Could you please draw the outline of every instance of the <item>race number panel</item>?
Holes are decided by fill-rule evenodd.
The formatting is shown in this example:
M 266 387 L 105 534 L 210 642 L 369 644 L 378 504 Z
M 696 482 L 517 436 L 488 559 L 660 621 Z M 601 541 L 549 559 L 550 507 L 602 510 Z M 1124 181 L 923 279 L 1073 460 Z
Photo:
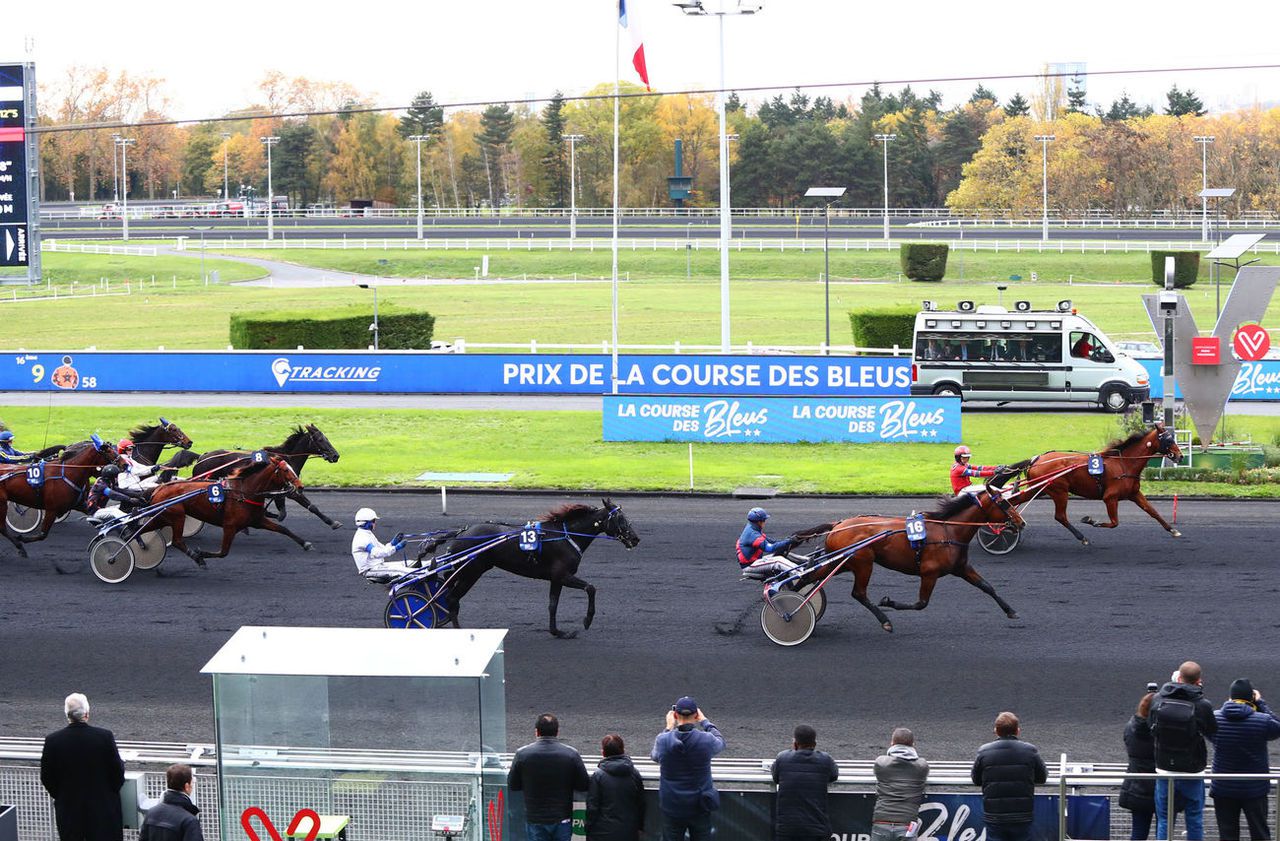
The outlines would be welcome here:
M 1090 454 L 1088 462 L 1087 469 L 1088 475 L 1098 476 L 1103 474 L 1104 470 L 1104 465 L 1102 457 L 1097 454 Z
M 917 514 L 910 517 L 905 520 L 905 527 L 908 540 L 913 544 L 923 543 L 926 538 L 926 527 L 922 514 Z
M 252 462 L 255 464 L 262 464 L 268 462 L 268 454 L 264 451 L 259 450 L 252 453 Z
M 220 483 L 214 483 L 209 486 L 207 490 L 207 497 L 209 501 L 214 504 L 222 504 L 225 500 L 225 487 Z
M 524 552 L 536 552 L 540 550 L 542 522 L 531 522 L 526 523 L 519 533 L 519 549 Z
M 26 470 L 26 478 L 29 485 L 34 488 L 43 485 L 45 476 L 44 466 L 43 461 L 29 466 Z

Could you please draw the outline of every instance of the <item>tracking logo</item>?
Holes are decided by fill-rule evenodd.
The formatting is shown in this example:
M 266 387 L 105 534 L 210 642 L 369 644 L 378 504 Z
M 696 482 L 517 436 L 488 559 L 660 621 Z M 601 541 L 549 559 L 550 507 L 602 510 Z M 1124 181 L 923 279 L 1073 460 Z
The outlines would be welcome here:
M 381 373 L 381 366 L 292 366 L 287 357 L 275 358 L 271 365 L 271 370 L 278 386 L 282 388 L 289 382 L 330 383 L 377 383 Z

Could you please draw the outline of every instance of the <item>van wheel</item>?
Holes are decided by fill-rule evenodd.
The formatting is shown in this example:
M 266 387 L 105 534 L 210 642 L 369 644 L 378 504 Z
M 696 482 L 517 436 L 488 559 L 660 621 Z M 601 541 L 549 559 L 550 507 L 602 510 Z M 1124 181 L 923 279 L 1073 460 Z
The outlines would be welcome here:
M 933 389 L 932 394 L 936 396 L 946 396 L 963 397 L 959 386 L 951 383 L 945 383 L 937 386 Z
M 1100 396 L 1100 401 L 1105 410 L 1112 412 L 1117 413 L 1125 411 L 1130 404 L 1129 394 L 1124 390 L 1115 386 L 1111 386 L 1103 389 Z

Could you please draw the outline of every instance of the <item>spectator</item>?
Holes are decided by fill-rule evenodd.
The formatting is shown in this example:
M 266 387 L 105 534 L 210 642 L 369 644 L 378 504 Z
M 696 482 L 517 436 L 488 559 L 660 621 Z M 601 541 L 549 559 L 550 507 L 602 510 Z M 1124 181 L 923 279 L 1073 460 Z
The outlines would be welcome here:
M 1271 710 L 1260 694 L 1247 679 L 1237 679 L 1231 685 L 1228 700 L 1214 714 L 1218 728 L 1214 741 L 1215 749 L 1212 769 L 1214 773 L 1269 773 L 1270 767 L 1267 742 L 1280 738 L 1280 720 Z M 1243 811 L 1252 841 L 1271 838 L 1267 822 L 1269 782 L 1265 779 L 1251 780 L 1214 779 L 1210 787 L 1221 841 L 1240 841 L 1239 817 Z
M 982 788 L 984 818 L 988 841 L 1030 841 L 1033 816 L 1034 786 L 1047 782 L 1047 769 L 1035 746 L 1020 739 L 1020 722 L 1013 712 L 1002 712 L 996 717 L 994 729 L 997 740 L 983 745 L 978 751 L 971 773 L 973 783 Z
M 918 813 L 923 800 L 929 769 L 928 763 L 917 754 L 912 731 L 902 726 L 893 731 L 887 752 L 875 760 L 876 796 L 871 835 L 872 841 L 895 841 L 916 836 Z
M 712 813 L 720 808 L 720 799 L 711 776 L 711 759 L 723 751 L 726 743 L 719 731 L 706 717 L 693 698 L 684 695 L 667 712 L 665 730 L 656 737 L 650 758 L 660 765 L 659 803 L 663 818 L 662 841 L 682 841 L 688 833 L 689 841 L 706 841 L 712 837 Z
M 184 764 L 173 764 L 166 771 L 167 787 L 161 802 L 152 807 L 146 814 L 139 835 L 139 841 L 203 841 L 202 829 L 197 816 L 200 811 L 191 799 L 194 786 L 192 768 Z
M 508 786 L 511 791 L 523 791 L 526 822 L 526 837 L 531 841 L 570 841 L 572 830 L 573 795 L 575 791 L 587 791 L 589 783 L 584 764 L 578 752 L 558 739 L 559 723 L 555 715 L 547 713 L 538 717 L 535 726 L 536 741 L 520 748 L 515 754 L 508 775 Z
M 828 785 L 839 777 L 839 772 L 835 761 L 827 754 L 816 749 L 816 731 L 809 725 L 799 725 L 794 729 L 792 749 L 779 753 L 771 767 L 772 776 L 777 788 L 775 816 L 775 837 L 789 841 L 826 841 L 832 834 L 827 807 Z
M 74 693 L 65 698 L 64 710 L 69 723 L 66 727 L 46 737 L 41 758 L 41 782 L 54 801 L 57 831 L 61 841 L 121 841 L 123 832 L 120 792 L 124 779 L 124 767 L 111 730 L 89 725 L 90 707 L 84 694 Z
M 1148 717 L 1154 692 L 1147 692 L 1140 701 L 1135 714 L 1125 727 L 1123 738 L 1128 759 L 1127 773 L 1155 773 L 1155 750 Z M 1155 808 L 1154 801 L 1154 781 L 1149 779 L 1126 779 L 1122 782 L 1118 802 L 1120 807 L 1132 812 L 1131 841 L 1144 841 L 1148 839 Z
M 1156 772 L 1201 773 L 1207 765 L 1206 737 L 1212 739 L 1217 730 L 1213 707 L 1203 696 L 1201 667 L 1192 660 L 1183 663 L 1152 701 L 1149 717 L 1155 748 Z M 1185 804 L 1187 839 L 1191 841 L 1203 841 L 1204 782 L 1200 779 L 1179 779 L 1171 787 L 1168 780 L 1157 780 L 1154 793 L 1156 820 L 1156 839 L 1167 839 L 1172 828 L 1167 826 L 1167 803 L 1170 787 L 1175 791 L 1175 804 Z
M 637 841 L 644 827 L 645 805 L 643 780 L 625 751 L 624 740 L 617 734 L 608 734 L 601 741 L 602 760 L 591 776 L 586 804 L 586 836 L 589 841 Z

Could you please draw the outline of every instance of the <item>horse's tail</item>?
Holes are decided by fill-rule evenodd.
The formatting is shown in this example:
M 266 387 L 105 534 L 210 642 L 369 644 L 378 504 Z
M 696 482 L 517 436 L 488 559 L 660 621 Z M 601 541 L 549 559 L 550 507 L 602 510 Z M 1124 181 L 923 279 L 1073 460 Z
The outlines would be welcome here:
M 33 454 L 39 459 L 43 460 L 47 459 L 57 454 L 65 449 L 67 445 L 57 444 L 40 450 Z
M 796 531 L 788 537 L 795 545 L 799 545 L 814 537 L 829 533 L 840 521 L 832 521 Z

